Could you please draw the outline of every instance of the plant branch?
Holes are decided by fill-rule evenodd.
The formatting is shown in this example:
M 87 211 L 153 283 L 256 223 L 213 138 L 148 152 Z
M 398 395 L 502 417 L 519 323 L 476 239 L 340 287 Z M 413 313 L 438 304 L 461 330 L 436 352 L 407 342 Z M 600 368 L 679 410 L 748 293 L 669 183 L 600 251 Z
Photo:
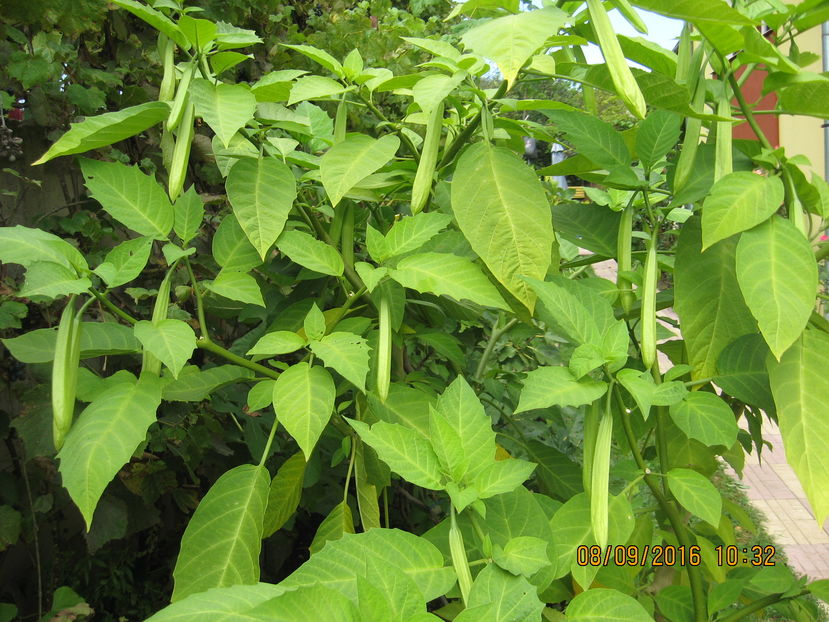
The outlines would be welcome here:
M 377 118 L 393 127 L 394 126 L 382 112 L 374 104 L 371 100 L 360 95 L 360 99 Z M 414 157 L 415 162 L 419 162 L 420 155 L 417 149 L 408 136 L 401 131 L 398 133 L 402 141 Z
M 139 321 L 121 309 L 114 304 L 103 294 L 92 288 L 88 289 L 97 300 L 98 300 L 112 312 L 125 321 L 133 325 Z
M 328 233 L 322 226 L 317 219 L 310 214 L 305 206 L 301 204 L 296 204 L 305 219 L 314 230 L 320 239 L 336 249 L 342 259 L 342 254 L 334 241 Z M 352 266 L 348 265 L 343 259 L 344 269 L 344 274 L 350 283 L 358 290 L 365 290 L 365 284 Z M 368 295 L 364 293 L 369 302 L 373 305 L 375 304 Z
M 455 157 L 461 148 L 469 143 L 472 136 L 480 124 L 482 119 L 482 111 L 479 111 L 477 115 L 473 118 L 465 128 L 445 150 L 443 155 L 436 169 L 441 169 L 453 161 Z M 505 94 L 507 89 L 507 81 L 502 81 L 492 99 L 497 99 Z
M 754 601 L 745 607 L 727 616 L 720 618 L 720 622 L 735 622 L 744 618 L 755 612 L 782 601 L 795 599 L 809 594 L 809 590 L 804 590 L 792 596 L 786 596 L 782 593 L 769 595 Z
M 278 420 L 275 416 L 273 423 L 260 461 L 259 466 L 263 466 L 266 460 L 270 453 L 270 449 L 278 427 Z
M 508 322 L 501 328 L 497 327 L 500 322 L 500 315 L 492 329 L 490 337 L 475 372 L 473 379 L 476 383 L 480 383 L 487 363 L 493 351 L 498 339 L 518 322 L 518 318 L 514 318 Z
M 262 374 L 272 379 L 278 379 L 279 373 L 264 366 L 244 358 L 235 354 L 213 342 L 203 337 L 199 337 L 196 342 L 197 347 L 218 355 L 237 365 Z
M 687 530 L 674 504 L 664 495 L 654 474 L 651 473 L 644 460 L 637 444 L 629 418 L 623 408 L 620 417 L 625 435 L 637 466 L 642 470 L 644 480 L 668 519 L 680 545 L 687 550 L 690 550 L 691 542 Z M 706 622 L 708 618 L 707 613 L 707 607 L 702 576 L 699 567 L 693 566 L 686 566 L 693 600 L 695 622 Z M 617 401 L 622 402 L 617 386 L 614 391 Z
M 184 259 L 188 274 L 192 284 L 196 301 L 197 314 L 200 332 L 202 336 L 206 341 L 210 341 L 204 310 L 203 302 L 203 298 L 198 286 L 196 278 L 190 262 L 186 256 Z

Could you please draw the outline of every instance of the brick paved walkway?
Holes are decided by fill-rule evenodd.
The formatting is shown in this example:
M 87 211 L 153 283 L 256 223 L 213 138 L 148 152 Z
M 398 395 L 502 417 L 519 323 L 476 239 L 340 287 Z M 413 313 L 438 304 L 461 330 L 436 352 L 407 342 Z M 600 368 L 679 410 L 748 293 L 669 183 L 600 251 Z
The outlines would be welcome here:
M 794 472 L 786 462 L 782 439 L 778 428 L 773 422 L 765 420 L 763 426 L 763 438 L 772 444 L 773 450 L 765 448 L 762 453 L 762 464 L 758 464 L 755 454 L 747 457 L 742 480 L 749 501 L 767 517 L 766 530 L 784 550 L 792 567 L 798 572 L 807 576 L 812 580 L 829 578 L 829 520 L 821 529 L 812 513 L 804 492 Z M 729 474 L 739 480 L 736 474 L 729 469 Z

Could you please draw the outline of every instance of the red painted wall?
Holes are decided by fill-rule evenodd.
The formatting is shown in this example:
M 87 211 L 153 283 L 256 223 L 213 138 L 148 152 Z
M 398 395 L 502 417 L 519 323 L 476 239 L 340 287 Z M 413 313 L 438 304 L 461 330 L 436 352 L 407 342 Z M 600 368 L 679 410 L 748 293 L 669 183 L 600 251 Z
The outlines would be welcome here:
M 773 92 L 769 93 L 761 98 L 762 88 L 767 72 L 761 69 L 756 69 L 749 77 L 743 85 L 742 91 L 747 103 L 756 110 L 773 110 L 777 104 L 777 95 Z M 760 114 L 755 117 L 763 131 L 774 147 L 778 147 L 780 143 L 778 115 L 770 114 Z M 756 140 L 756 136 L 747 123 L 743 122 L 734 126 L 733 133 L 734 138 Z M 737 78 L 742 74 L 744 67 L 737 72 Z M 755 104 L 759 99 L 759 105 Z

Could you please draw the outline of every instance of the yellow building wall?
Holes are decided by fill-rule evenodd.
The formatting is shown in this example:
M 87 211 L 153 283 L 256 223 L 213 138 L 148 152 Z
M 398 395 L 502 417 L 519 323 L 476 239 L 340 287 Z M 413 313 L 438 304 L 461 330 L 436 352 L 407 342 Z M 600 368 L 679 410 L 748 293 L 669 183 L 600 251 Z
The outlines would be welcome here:
M 811 161 L 811 171 L 821 176 L 824 176 L 824 134 L 822 126 L 823 120 L 815 117 L 784 115 L 779 116 L 779 130 L 781 146 L 785 148 L 785 152 L 788 157 L 800 154 L 805 156 Z M 819 25 L 795 37 L 801 52 L 812 52 L 822 57 L 821 26 Z M 807 71 L 818 73 L 822 72 L 822 60 L 818 60 L 814 63 L 806 67 Z

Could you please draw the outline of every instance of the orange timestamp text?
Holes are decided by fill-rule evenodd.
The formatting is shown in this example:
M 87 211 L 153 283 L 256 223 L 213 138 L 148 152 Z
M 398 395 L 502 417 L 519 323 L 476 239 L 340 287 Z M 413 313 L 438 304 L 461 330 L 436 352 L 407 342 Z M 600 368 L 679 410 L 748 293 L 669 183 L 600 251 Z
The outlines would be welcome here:
M 700 546 L 648 545 L 643 547 L 632 545 L 608 545 L 604 547 L 596 545 L 589 546 L 584 545 L 577 547 L 576 556 L 576 561 L 579 566 L 607 566 L 611 564 L 619 566 L 676 566 L 698 566 L 702 563 L 701 554 Z

